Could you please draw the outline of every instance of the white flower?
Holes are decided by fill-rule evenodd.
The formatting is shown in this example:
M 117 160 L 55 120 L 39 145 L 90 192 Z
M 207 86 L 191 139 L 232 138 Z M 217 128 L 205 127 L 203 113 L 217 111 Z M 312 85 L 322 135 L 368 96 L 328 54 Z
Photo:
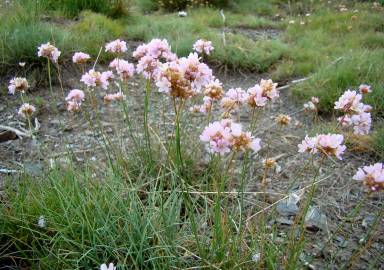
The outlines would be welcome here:
M 115 268 L 113 263 L 110 263 L 108 267 L 107 266 L 106 264 L 102 264 L 100 267 L 100 270 L 116 270 L 116 266 Z
M 47 227 L 46 226 L 46 224 L 45 217 L 42 215 L 41 215 L 38 220 L 38 224 L 37 222 L 38 227 L 43 228 Z

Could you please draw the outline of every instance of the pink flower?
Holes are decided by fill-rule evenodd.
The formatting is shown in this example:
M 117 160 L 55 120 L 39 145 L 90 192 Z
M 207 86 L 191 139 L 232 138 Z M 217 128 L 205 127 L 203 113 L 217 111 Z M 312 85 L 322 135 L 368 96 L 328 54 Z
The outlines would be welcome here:
M 197 52 L 198 53 L 203 54 L 210 55 L 211 51 L 215 50 L 214 49 L 214 48 L 211 41 L 208 41 L 200 39 L 196 41 L 193 46 L 193 50 Z
M 71 90 L 65 99 L 67 102 L 67 110 L 70 111 L 79 111 L 82 103 L 84 101 L 85 97 L 85 95 L 83 91 L 82 90 L 74 89 L 72 90 Z
M 334 109 L 340 110 L 345 113 L 350 114 L 360 113 L 361 112 L 363 108 L 363 104 L 360 102 L 362 98 L 362 94 L 358 94 L 354 91 L 347 90 L 335 103 Z
M 121 80 L 127 80 L 133 76 L 135 71 L 134 65 L 125 60 L 119 59 L 115 59 L 110 63 L 109 67 L 115 68 L 117 73 L 120 75 Z
M 82 52 L 77 52 L 73 55 L 72 59 L 73 63 L 79 64 L 83 64 L 87 62 L 90 58 L 90 55 Z
M 248 96 L 247 95 L 245 91 L 240 88 L 231 88 L 226 92 L 224 97 L 221 102 L 221 105 L 225 110 L 230 111 L 237 109 L 246 101 Z
M 169 62 L 161 65 L 160 70 L 158 76 L 156 80 L 156 86 L 158 87 L 158 91 L 161 92 L 166 93 L 175 98 L 180 98 L 185 99 L 189 98 L 195 94 L 191 86 L 191 82 L 187 80 L 184 76 L 184 74 L 180 68 L 180 64 L 176 61 L 172 61 L 174 62 Z
M 127 49 L 126 42 L 119 39 L 116 40 L 111 42 L 110 42 L 106 44 L 105 49 L 106 52 L 115 53 L 123 53 L 127 51 Z
M 277 89 L 277 83 L 272 83 L 274 82 L 270 79 L 267 80 L 261 79 L 260 83 L 260 87 L 261 87 L 263 93 L 262 96 L 268 98 L 268 99 L 273 101 L 277 99 L 279 96 L 279 92 Z
M 151 56 L 147 55 L 146 55 L 142 57 L 141 57 L 137 65 L 136 69 L 138 74 L 142 74 L 146 79 L 152 79 L 156 78 L 159 72 L 159 70 L 160 62 L 155 58 Z
M 16 77 L 9 81 L 8 89 L 10 94 L 14 95 L 16 91 L 19 92 L 23 93 L 30 87 L 26 78 Z
M 246 95 L 247 102 L 250 107 L 262 107 L 266 105 L 268 100 L 268 98 L 263 96 L 263 91 L 259 85 L 257 84 L 253 87 L 248 89 L 247 92 L 247 97 Z
M 315 137 L 308 137 L 307 134 L 305 138 L 298 146 L 299 149 L 298 152 L 303 153 L 307 152 L 313 154 L 317 153 L 317 149 L 316 147 L 317 141 Z
M 376 164 L 368 166 L 364 166 L 363 168 L 359 168 L 355 175 L 353 177 L 354 180 L 361 181 L 366 185 L 373 191 L 378 191 L 382 189 L 384 189 L 384 168 L 382 163 L 376 163 Z
M 194 105 L 190 110 L 190 111 L 195 112 L 199 112 L 205 114 L 212 110 L 212 99 L 209 97 L 204 97 L 203 99 L 204 103 L 201 105 Z
M 363 112 L 357 115 L 353 115 L 351 118 L 351 120 L 354 126 L 354 134 L 360 135 L 364 135 L 369 134 L 371 126 L 371 121 L 372 123 L 371 116 L 371 115 L 372 114 Z
M 104 98 L 104 102 L 107 103 L 114 101 L 120 101 L 125 100 L 125 95 L 121 92 L 117 92 L 119 93 L 109 94 L 105 95 Z
M 343 115 L 342 117 L 337 118 L 337 120 L 342 126 L 347 127 L 352 125 L 352 120 L 350 116 L 346 114 L 347 115 Z
M 48 43 L 40 45 L 38 48 L 38 56 L 41 57 L 45 57 L 50 59 L 51 61 L 56 63 L 61 53 L 56 47 L 52 45 L 48 42 Z
M 362 84 L 359 86 L 359 90 L 361 94 L 365 94 L 370 93 L 372 92 L 371 87 L 371 86 L 366 84 Z
M 103 74 L 99 72 L 92 69 L 82 76 L 81 81 L 89 87 L 102 87 L 103 89 L 107 89 L 109 82 L 110 77 L 105 75 L 107 75 L 108 74 L 101 75 Z
M 203 87 L 212 81 L 213 76 L 212 75 L 212 70 L 205 64 L 200 62 L 198 55 L 195 53 L 191 53 L 187 58 L 185 57 L 181 58 L 177 61 L 176 61 L 179 67 L 180 72 L 183 73 L 183 77 L 187 80 L 191 82 L 191 85 L 194 91 L 198 93 L 200 92 L 202 87 Z
M 260 143 L 261 140 L 252 136 L 250 132 L 246 132 L 242 131 L 241 125 L 233 122 L 233 121 L 228 119 L 224 119 L 224 120 L 211 123 L 205 128 L 200 138 L 204 142 L 208 143 L 207 147 L 209 152 L 214 153 L 219 153 L 222 155 L 231 151 L 243 151 L 252 150 L 257 153 L 261 148 Z
M 210 153 L 218 153 L 222 155 L 231 151 L 230 146 L 231 146 L 229 141 L 231 136 L 230 130 L 229 129 L 222 126 L 220 122 L 213 122 L 208 125 L 200 136 L 200 140 L 206 143 L 207 143 L 207 148 Z
M 223 94 L 223 90 L 222 83 L 217 79 L 213 80 L 204 86 L 204 95 L 214 100 L 218 100 L 222 98 Z
M 326 135 L 322 134 L 314 137 L 310 137 L 306 136 L 302 143 L 298 145 L 300 153 L 308 152 L 312 154 L 319 153 L 325 156 L 334 156 L 341 160 L 341 154 L 343 154 L 346 148 L 342 143 L 344 139 L 342 135 L 336 134 L 330 134 Z
M 36 108 L 34 106 L 27 103 L 25 103 L 19 108 L 18 113 L 18 115 L 22 116 L 24 118 L 28 118 L 32 116 L 32 115 L 36 110 Z
M 363 105 L 363 109 L 362 107 L 363 112 L 371 112 L 373 108 L 372 107 L 372 106 L 364 104 Z
M 171 52 L 171 48 L 167 41 L 168 40 L 152 39 L 148 44 L 144 44 L 137 47 L 137 48 L 133 53 L 133 57 L 139 60 L 145 56 L 148 56 L 157 60 L 159 60 L 163 59 L 167 61 L 172 61 L 176 59 L 176 55 L 175 54 Z

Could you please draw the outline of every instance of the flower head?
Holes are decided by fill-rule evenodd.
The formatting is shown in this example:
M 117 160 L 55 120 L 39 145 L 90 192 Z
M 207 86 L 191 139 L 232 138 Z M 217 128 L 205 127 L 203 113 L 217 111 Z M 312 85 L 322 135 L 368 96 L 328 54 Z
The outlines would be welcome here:
M 100 72 L 94 70 L 93 68 L 83 75 L 82 76 L 81 81 L 85 84 L 90 87 L 102 87 L 103 89 L 107 89 L 109 82 L 110 77 L 105 75 L 109 75 L 106 72 L 103 76 Z
M 198 55 L 196 53 L 192 53 L 187 57 L 180 58 L 177 62 L 179 69 L 183 76 L 186 80 L 190 81 L 192 87 L 195 92 L 200 92 L 203 87 L 211 82 L 213 77 L 212 74 L 212 70 L 205 64 L 200 62 Z
M 157 58 L 155 58 L 149 55 L 143 55 L 145 56 L 141 57 L 137 65 L 136 70 L 138 74 L 143 74 L 143 76 L 147 79 L 152 79 L 156 78 L 159 72 L 160 63 Z
M 310 111 L 317 112 L 317 108 L 315 104 L 311 101 L 308 101 L 306 104 L 305 102 L 303 106 L 305 111 Z
M 17 77 L 9 81 L 8 89 L 10 94 L 15 94 L 15 92 L 19 92 L 24 93 L 29 87 L 28 80 L 27 82 L 26 78 Z
M 105 49 L 106 52 L 115 53 L 123 53 L 127 51 L 127 49 L 126 42 L 122 40 L 118 39 L 117 40 L 110 42 L 106 44 Z
M 266 169 L 270 169 L 276 166 L 277 164 L 276 160 L 273 158 L 266 158 L 268 159 L 263 159 L 262 162 L 264 168 Z
M 148 56 L 156 60 L 161 60 L 172 61 L 176 59 L 176 55 L 175 54 L 171 52 L 171 48 L 167 40 L 153 39 L 147 44 L 143 44 L 137 47 L 137 48 L 133 53 L 133 57 L 139 60 L 145 56 Z
M 224 92 L 223 90 L 222 83 L 217 79 L 213 80 L 204 86 L 204 90 L 203 92 L 205 96 L 209 97 L 214 100 L 218 100 L 222 98 Z
M 221 105 L 226 111 L 230 111 L 238 109 L 247 99 L 247 95 L 245 91 L 240 88 L 230 88 L 225 94 L 222 100 L 221 101 Z
M 354 180 L 361 181 L 366 185 L 373 191 L 378 191 L 384 189 L 384 168 L 382 163 L 376 163 L 376 164 L 368 166 L 364 166 L 363 168 L 359 168 L 355 175 L 353 177 Z
M 350 118 L 353 125 L 354 130 L 354 134 L 360 135 L 364 135 L 369 134 L 371 126 L 372 118 L 371 120 L 371 115 L 370 113 L 362 112 L 362 113 L 355 115 L 354 115 Z
M 373 92 L 372 91 L 371 86 L 366 84 L 362 84 L 359 86 L 359 90 L 361 94 L 365 94 Z
M 100 270 L 116 270 L 116 268 L 113 263 L 111 263 L 107 266 L 106 264 L 102 264 L 100 267 Z
M 214 49 L 214 48 L 211 41 L 207 41 L 202 39 L 199 39 L 194 43 L 193 48 L 194 51 L 200 54 L 203 54 L 210 55 L 211 51 L 215 50 Z
M 209 152 L 214 153 L 218 153 L 223 154 L 227 153 L 231 151 L 240 151 L 253 150 L 255 153 L 261 149 L 260 143 L 260 139 L 252 136 L 250 132 L 243 132 L 240 124 L 235 123 L 231 120 L 227 119 L 222 119 L 224 120 L 214 122 L 209 124 L 204 130 L 200 138 L 204 142 L 208 143 L 207 147 Z
M 263 91 L 259 84 L 257 84 L 253 87 L 248 89 L 247 92 L 247 98 L 246 96 L 247 104 L 251 107 L 253 108 L 258 107 L 263 107 L 267 104 L 268 98 L 264 96 L 263 95 Z
M 70 91 L 65 100 L 67 101 L 67 110 L 70 111 L 76 111 L 80 110 L 81 105 L 85 98 L 85 95 L 83 91 L 78 89 L 74 89 Z
M 230 138 L 231 136 L 230 129 L 223 127 L 223 125 L 219 122 L 213 122 L 208 125 L 200 136 L 200 140 L 206 143 L 207 143 L 207 148 L 210 153 L 218 153 L 222 155 L 231 151 Z
M 77 52 L 73 55 L 72 59 L 73 63 L 78 64 L 83 64 L 87 62 L 90 58 L 90 55 L 82 52 Z
M 333 156 L 341 160 L 341 155 L 345 152 L 346 146 L 342 144 L 344 139 L 343 135 L 335 134 L 321 134 L 314 137 L 310 137 L 306 136 L 302 143 L 298 145 L 300 153 L 308 152 L 312 154 L 319 153 L 323 155 L 328 157 Z
M 361 102 L 362 96 L 361 94 L 357 94 L 356 91 L 353 91 L 347 90 L 335 103 L 334 109 L 340 110 L 345 113 L 350 114 L 360 113 L 362 111 L 363 105 Z
M 30 118 L 32 115 L 36 110 L 36 108 L 34 106 L 27 103 L 25 103 L 19 108 L 18 113 L 18 115 L 22 116 L 24 118 Z
M 121 101 L 125 99 L 125 95 L 121 92 L 119 92 L 112 94 L 108 94 L 104 96 L 104 99 L 103 97 L 105 103 L 109 103 L 113 101 Z
M 288 115 L 280 114 L 275 118 L 275 122 L 280 125 L 282 126 L 286 126 L 289 125 L 290 121 L 291 121 L 291 117 Z
M 116 70 L 116 71 L 120 76 L 121 80 L 127 80 L 133 76 L 135 71 L 134 65 L 125 60 L 115 58 L 110 64 L 109 67 L 117 69 Z
M 38 56 L 41 57 L 45 57 L 56 63 L 61 53 L 56 47 L 50 44 L 50 42 L 48 42 L 48 43 L 40 45 L 38 48 Z
M 277 83 L 272 83 L 274 82 L 270 79 L 267 80 L 261 79 L 260 84 L 260 86 L 262 90 L 262 95 L 270 100 L 274 101 L 275 100 L 279 97 L 279 92 L 277 89 Z
M 38 227 L 42 228 L 46 227 L 46 221 L 44 216 L 42 215 L 41 215 L 38 220 L 38 224 L 37 222 Z
M 313 97 L 312 96 L 311 101 L 313 104 L 318 104 L 319 102 L 319 98 L 317 97 Z

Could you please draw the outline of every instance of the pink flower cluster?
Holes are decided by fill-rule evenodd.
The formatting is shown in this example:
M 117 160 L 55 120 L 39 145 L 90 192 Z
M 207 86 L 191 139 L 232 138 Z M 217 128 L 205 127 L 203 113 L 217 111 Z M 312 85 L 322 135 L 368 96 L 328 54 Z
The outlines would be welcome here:
M 116 59 L 113 60 L 109 65 L 110 68 L 114 68 L 122 81 L 126 81 L 127 80 L 133 76 L 135 71 L 134 65 L 125 60 L 116 58 Z
M 382 163 L 376 163 L 376 164 L 368 166 L 364 166 L 363 168 L 359 168 L 355 175 L 353 177 L 354 180 L 361 181 L 366 185 L 373 191 L 378 191 L 384 189 L 384 167 Z
M 133 53 L 133 57 L 138 60 L 137 68 L 136 69 L 138 73 L 143 75 L 146 79 L 155 79 L 157 76 L 159 71 L 159 67 L 162 62 L 172 61 L 178 58 L 172 51 L 171 53 L 171 48 L 167 41 L 168 40 L 153 39 L 147 44 L 143 44 L 137 47 L 137 48 Z
M 242 131 L 242 126 L 228 119 L 225 119 L 211 123 L 205 128 L 203 132 L 200 136 L 200 140 L 207 143 L 207 148 L 210 153 L 219 153 L 221 156 L 232 151 L 243 151 L 252 150 L 257 153 L 261 148 L 260 143 L 260 139 L 252 136 L 250 132 L 246 132 Z
M 121 92 L 119 92 L 112 94 L 108 94 L 104 96 L 104 99 L 103 97 L 105 103 L 109 103 L 113 101 L 121 101 L 125 99 L 125 95 Z
M 67 101 L 67 110 L 70 111 L 79 111 L 82 103 L 84 101 L 85 97 L 85 95 L 83 91 L 78 89 L 74 89 L 70 91 L 65 100 Z
M 78 64 L 83 64 L 85 63 L 91 58 L 90 55 L 82 52 L 77 52 L 73 55 L 72 59 L 73 63 Z
M 173 97 L 188 98 L 201 92 L 203 87 L 211 82 L 213 78 L 211 69 L 205 64 L 200 62 L 197 54 L 191 54 L 187 57 L 184 57 L 167 63 L 161 64 L 159 73 L 156 79 L 156 84 L 160 92 L 166 93 Z
M 23 93 L 29 88 L 29 84 L 26 78 L 16 77 L 12 79 L 11 79 L 8 86 L 8 90 L 10 94 L 14 95 L 16 93 L 14 92 L 19 92 Z
M 368 112 L 371 111 L 372 107 L 361 102 L 363 96 L 354 91 L 347 90 L 335 103 L 335 109 L 341 111 L 345 114 L 338 118 L 338 122 L 343 126 L 353 126 L 354 134 L 360 135 L 364 135 L 369 133 L 371 128 L 371 114 Z M 360 93 L 367 93 L 371 92 L 370 86 L 366 85 L 360 85 Z
M 299 150 L 297 151 L 301 153 L 307 152 L 313 154 L 320 153 L 321 155 L 329 157 L 334 156 L 341 160 L 341 156 L 344 152 L 346 150 L 346 146 L 342 144 L 344 139 L 343 135 L 337 134 L 321 134 L 314 137 L 310 137 L 306 136 L 304 140 L 298 146 Z
M 204 39 L 199 39 L 194 43 L 193 48 L 194 51 L 200 54 L 203 54 L 210 55 L 210 54 L 214 49 L 214 48 L 211 41 L 203 40 Z
M 32 115 L 36 110 L 36 108 L 32 105 L 28 103 L 24 103 L 19 109 L 17 114 L 24 118 L 30 118 Z
M 48 42 L 48 43 L 40 45 L 38 48 L 38 56 L 41 57 L 45 57 L 49 59 L 53 62 L 56 63 L 61 53 L 56 47 L 50 44 L 50 42 Z
M 110 42 L 106 44 L 105 49 L 106 52 L 115 53 L 123 53 L 127 51 L 127 49 L 126 42 L 122 40 L 118 39 L 117 40 Z
M 114 76 L 112 72 L 111 71 L 101 72 L 103 73 L 94 70 L 93 68 L 83 75 L 82 74 L 81 82 L 82 82 L 89 87 L 102 87 L 103 89 L 107 89 L 110 81 Z

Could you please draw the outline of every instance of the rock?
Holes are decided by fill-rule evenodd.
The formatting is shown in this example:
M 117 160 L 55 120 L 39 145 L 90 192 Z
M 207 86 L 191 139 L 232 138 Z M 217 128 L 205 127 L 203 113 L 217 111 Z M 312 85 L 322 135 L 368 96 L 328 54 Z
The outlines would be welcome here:
M 40 163 L 24 163 L 24 172 L 27 174 L 34 176 L 41 176 L 43 173 L 43 165 Z
M 9 141 L 10 140 L 14 140 L 18 139 L 18 137 L 15 132 L 11 131 L 0 131 L 0 143 L 3 142 Z
M 292 192 L 288 197 L 288 198 L 281 201 L 277 204 L 277 210 L 281 216 L 292 216 L 296 215 L 299 211 L 299 206 L 298 208 L 297 204 L 300 200 L 302 195 L 302 193 L 298 193 Z
M 316 230 L 320 229 L 326 232 L 328 232 L 328 227 L 327 218 L 325 214 L 320 211 L 317 207 L 310 207 L 306 215 L 305 220 L 305 227 L 308 229 Z

